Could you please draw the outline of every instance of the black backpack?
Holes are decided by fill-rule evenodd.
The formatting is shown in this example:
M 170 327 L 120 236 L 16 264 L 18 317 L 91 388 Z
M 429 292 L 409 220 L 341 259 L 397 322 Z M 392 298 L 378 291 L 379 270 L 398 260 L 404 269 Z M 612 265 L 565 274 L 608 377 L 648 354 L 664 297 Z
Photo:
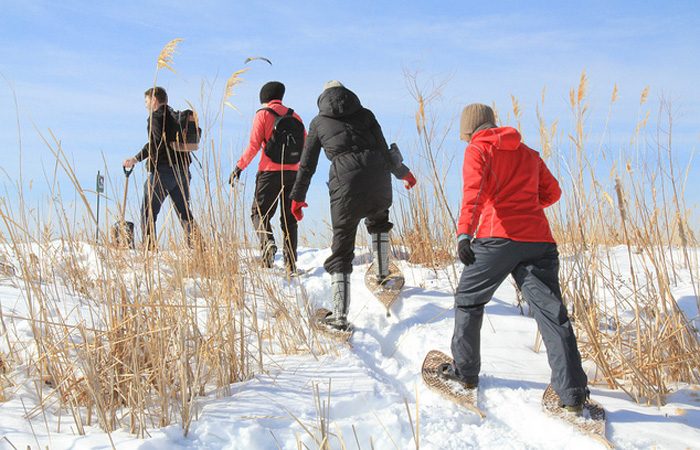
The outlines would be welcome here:
M 286 114 L 282 115 L 270 108 L 261 108 L 275 115 L 272 137 L 267 142 L 264 150 L 266 156 L 275 163 L 280 164 L 297 164 L 300 160 L 304 144 L 305 130 L 303 123 L 293 115 L 293 109 L 289 108 Z
M 178 151 L 189 152 L 198 150 L 198 146 L 201 136 L 201 129 L 198 125 L 196 116 L 192 110 L 186 109 L 187 110 L 177 111 L 173 110 L 172 113 L 178 126 L 177 129 L 175 141 L 171 142 L 173 148 Z

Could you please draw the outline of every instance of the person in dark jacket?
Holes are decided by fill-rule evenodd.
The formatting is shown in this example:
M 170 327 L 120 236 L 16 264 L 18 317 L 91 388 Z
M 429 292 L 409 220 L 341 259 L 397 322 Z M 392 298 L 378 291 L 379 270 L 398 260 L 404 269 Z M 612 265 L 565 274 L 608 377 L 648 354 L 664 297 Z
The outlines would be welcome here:
M 138 162 L 148 159 L 147 168 L 149 173 L 144 186 L 144 197 L 141 218 L 144 242 L 149 249 L 155 249 L 157 240 L 155 223 L 165 198 L 169 196 L 190 244 L 191 234 L 197 229 L 190 208 L 190 175 L 189 167 L 191 160 L 189 153 L 176 150 L 171 144 L 176 141 L 177 125 L 173 111 L 168 105 L 168 95 L 163 87 L 153 87 L 145 92 L 145 105 L 149 112 L 147 121 L 148 141 L 135 156 L 123 161 L 124 168 L 131 168 Z
M 298 226 L 297 221 L 291 211 L 291 201 L 289 196 L 297 174 L 298 164 L 284 164 L 276 163 L 267 156 L 264 150 L 267 143 L 273 135 L 273 127 L 277 116 L 268 110 L 269 109 L 282 116 L 288 113 L 289 108 L 282 104 L 285 88 L 284 84 L 276 81 L 267 82 L 261 89 L 259 96 L 263 108 L 257 111 L 253 122 L 249 143 L 235 167 L 228 181 L 233 185 L 243 171 L 252 161 L 263 147 L 256 177 L 255 194 L 251 217 L 260 242 L 262 266 L 272 268 L 277 249 L 270 222 L 279 202 L 281 208 L 280 223 L 284 239 L 283 255 L 285 267 L 290 275 L 296 273 Z M 293 111 L 293 116 L 301 122 L 301 118 Z
M 529 304 L 545 344 L 552 373 L 551 384 L 566 409 L 575 413 L 582 412 L 584 402 L 588 395 L 587 378 L 582 366 L 575 335 L 563 302 L 558 277 L 559 263 L 557 246 L 552 236 L 544 209 L 558 201 L 561 195 L 559 184 L 537 152 L 522 144 L 519 132 L 512 127 L 497 127 L 494 111 L 484 104 L 471 104 L 463 110 L 460 127 L 461 139 L 469 143 L 464 154 L 462 203 L 458 225 L 458 255 L 464 266 L 455 296 L 455 323 L 451 346 L 455 364 L 446 364 L 438 371 L 442 376 L 462 382 L 468 389 L 477 387 L 480 368 L 480 333 L 485 305 L 508 275 L 512 275 L 523 297 Z
M 389 232 L 394 226 L 389 220 L 389 209 L 392 204 L 392 189 L 390 173 L 404 181 L 407 189 L 413 188 L 417 180 L 403 163 L 397 148 L 392 145 L 392 152 L 387 145 L 380 126 L 372 112 L 362 106 L 358 97 L 338 81 L 328 81 L 318 99 L 319 114 L 311 121 L 296 180 L 290 196 L 292 200 L 292 210 L 299 221 L 303 216 L 302 208 L 308 206 L 305 201 L 311 180 L 316 170 L 321 146 L 331 163 L 328 182 L 333 232 L 332 253 L 324 264 L 325 270 L 331 274 L 333 306 L 333 313 L 326 318 L 326 324 L 338 329 L 347 329 L 347 317 L 350 301 L 350 280 L 357 228 L 363 218 L 372 239 L 376 272 L 379 282 L 389 275 Z

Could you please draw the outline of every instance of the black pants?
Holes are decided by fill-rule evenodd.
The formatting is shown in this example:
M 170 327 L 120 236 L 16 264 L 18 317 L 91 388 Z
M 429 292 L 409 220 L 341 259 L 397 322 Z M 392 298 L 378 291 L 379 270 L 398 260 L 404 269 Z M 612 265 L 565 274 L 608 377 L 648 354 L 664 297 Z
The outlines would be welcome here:
M 190 235 L 194 223 L 189 203 L 190 199 L 190 173 L 188 168 L 159 167 L 156 171 L 149 173 L 144 186 L 144 195 L 141 218 L 144 242 L 151 247 L 156 244 L 156 225 L 157 217 L 166 198 L 170 198 L 189 242 Z
M 353 269 L 352 262 L 354 258 L 354 254 L 356 235 L 359 224 L 363 217 L 358 217 L 354 220 L 345 219 L 341 221 L 337 219 L 337 215 L 333 211 L 334 207 L 331 204 L 331 212 L 333 231 L 332 254 L 324 263 L 325 270 L 330 273 L 352 273 Z M 364 218 L 367 229 L 370 234 L 388 232 L 393 228 L 393 224 L 389 220 L 389 210 L 388 209 L 379 213 L 368 216 Z
M 274 241 L 272 229 L 270 222 L 276 211 L 279 202 L 281 209 L 280 224 L 282 228 L 284 243 L 284 256 L 285 264 L 295 266 L 297 255 L 298 224 L 291 211 L 291 200 L 289 196 L 296 178 L 297 171 L 261 171 L 256 176 L 255 198 L 253 203 L 251 217 L 260 242 L 261 249 L 263 249 L 268 241 Z
M 452 351 L 459 376 L 471 383 L 477 381 L 480 368 L 480 334 L 485 304 L 489 302 L 496 290 L 509 274 L 513 276 L 519 289 L 532 311 L 545 345 L 551 370 L 551 385 L 564 404 L 570 405 L 582 402 L 587 394 L 587 376 L 583 370 L 574 332 L 563 304 L 558 278 L 559 263 L 557 246 L 553 243 L 535 242 L 518 242 L 502 238 L 475 239 L 472 245 L 476 258 L 475 263 L 464 267 L 455 296 L 455 327 L 452 342 Z

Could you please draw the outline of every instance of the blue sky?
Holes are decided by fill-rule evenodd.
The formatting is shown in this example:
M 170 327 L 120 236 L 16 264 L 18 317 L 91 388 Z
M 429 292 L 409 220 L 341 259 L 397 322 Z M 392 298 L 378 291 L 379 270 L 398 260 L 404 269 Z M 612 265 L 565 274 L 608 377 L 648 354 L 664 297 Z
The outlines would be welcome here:
M 16 182 L 20 167 L 19 144 L 21 132 L 22 172 L 26 195 L 41 198 L 51 191 L 45 180 L 53 177 L 54 159 L 34 127 L 47 136 L 49 128 L 71 161 L 81 184 L 92 190 L 97 170 L 119 176 L 121 160 L 136 153 L 146 140 L 143 90 L 153 85 L 158 54 L 171 39 L 182 38 L 172 65 L 181 77 L 161 69 L 157 82 L 168 89 L 171 106 L 186 107 L 185 100 L 215 113 L 219 109 L 224 83 L 233 72 L 251 66 L 231 101 L 242 114 L 226 109 L 222 126 L 212 130 L 211 139 L 221 143 L 222 171 L 228 174 L 245 144 L 262 83 L 276 79 L 288 85 L 285 100 L 308 124 L 317 112 L 316 100 L 326 80 L 337 79 L 356 92 L 379 119 L 388 139 L 409 150 L 416 138 L 414 115 L 416 104 L 407 89 L 404 71 L 417 72 L 420 84 L 445 80 L 442 99 L 435 106 L 446 123 L 458 117 L 462 107 L 471 102 L 495 103 L 503 114 L 511 109 L 511 94 L 524 106 L 522 122 L 526 142 L 536 146 L 536 113 L 545 85 L 547 96 L 542 110 L 550 122 L 568 117 L 567 95 L 585 70 L 590 82 L 592 136 L 605 122 L 614 84 L 621 94 L 613 109 L 607 141 L 613 148 L 633 134 L 639 115 L 639 96 L 650 85 L 650 121 L 655 123 L 659 97 L 673 100 L 680 117 L 675 124 L 674 148 L 685 162 L 697 146 L 700 133 L 700 56 L 700 4 L 695 1 L 653 2 L 595 2 L 350 1 L 257 2 L 217 1 L 116 1 L 3 1 L 0 24 L 0 134 L 3 138 L 3 185 Z M 445 147 L 457 154 L 463 149 L 455 127 Z M 259 61 L 243 66 L 248 56 L 264 56 L 273 61 L 272 67 Z M 320 184 L 327 178 L 322 165 L 314 181 Z M 252 181 L 257 159 L 245 175 Z M 202 105 L 201 92 L 207 92 L 207 106 Z M 138 203 L 136 189 L 130 203 Z M 311 199 L 321 206 L 321 196 Z

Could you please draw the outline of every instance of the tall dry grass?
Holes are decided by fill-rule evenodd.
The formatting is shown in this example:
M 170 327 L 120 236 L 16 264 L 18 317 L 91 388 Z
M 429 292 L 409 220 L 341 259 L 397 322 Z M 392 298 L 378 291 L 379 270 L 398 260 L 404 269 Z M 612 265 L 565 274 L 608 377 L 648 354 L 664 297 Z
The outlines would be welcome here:
M 673 287 L 689 281 L 698 300 L 698 250 L 683 189 L 687 168 L 681 168 L 672 147 L 673 105 L 660 99 L 656 131 L 649 131 L 648 87 L 640 95 L 638 124 L 632 132 L 629 146 L 613 150 L 588 140 L 587 122 L 590 106 L 587 96 L 589 82 L 584 71 L 577 87 L 571 90 L 569 99 L 573 126 L 569 135 L 556 137 L 541 126 L 542 147 L 563 150 L 560 157 L 553 156 L 551 163 L 564 185 L 564 198 L 550 213 L 555 234 L 563 256 L 562 284 L 576 320 L 582 353 L 596 363 L 597 371 L 595 380 L 622 389 L 638 402 L 662 404 L 675 383 L 699 383 L 700 344 L 697 331 L 681 309 L 672 293 Z M 610 111 L 620 94 L 616 85 L 610 99 Z M 614 161 L 607 174 L 602 169 L 603 161 Z M 621 279 L 620 274 L 629 270 L 629 278 Z M 565 152 L 562 140 L 571 142 Z M 601 142 L 608 127 L 606 122 Z
M 35 386 L 39 404 L 28 412 L 29 419 L 46 413 L 67 414 L 76 432 L 84 435 L 86 426 L 97 425 L 108 433 L 121 428 L 142 437 L 152 428 L 177 423 L 187 432 L 199 413 L 199 398 L 203 395 L 230 395 L 230 385 L 265 371 L 264 358 L 269 354 L 334 353 L 337 345 L 316 334 L 309 324 L 311 306 L 300 283 L 259 267 L 247 214 L 243 190 L 230 187 L 219 169 L 228 150 L 213 142 L 211 130 L 222 120 L 224 110 L 244 70 L 232 75 L 219 101 L 203 82 L 197 115 L 204 132 L 194 175 L 201 177 L 206 195 L 193 200 L 193 214 L 197 223 L 197 243 L 190 248 L 173 216 L 164 208 L 165 221 L 158 239 L 158 252 L 139 246 L 132 250 L 118 245 L 107 232 L 94 244 L 94 214 L 86 197 L 91 193 L 81 186 L 58 140 L 50 136 L 43 140 L 56 159 L 56 172 L 67 175 L 77 200 L 87 212 L 82 220 L 73 218 L 74 204 L 65 204 L 61 185 L 54 179 L 45 215 L 27 206 L 23 197 L 21 176 L 12 195 L 18 202 L 0 202 L 0 216 L 6 230 L 0 250 L 3 272 L 24 291 L 27 317 L 19 317 L 0 309 L 0 321 L 7 350 L 0 360 L 0 395 L 8 397 L 19 384 Z M 168 44 L 159 57 L 158 68 L 170 68 L 178 40 Z M 111 191 L 120 199 L 124 177 L 114 177 Z M 31 340 L 22 339 L 16 323 L 29 323 Z M 112 204 L 107 217 L 120 218 L 120 204 Z M 67 309 L 66 296 L 79 300 Z
M 452 131 L 452 124 L 441 117 L 442 91 L 447 80 L 440 81 L 433 78 L 426 83 L 420 83 L 418 72 L 404 71 L 407 89 L 417 104 L 415 115 L 416 131 L 416 139 L 414 145 L 402 150 L 406 162 L 417 175 L 419 181 L 408 196 L 395 196 L 393 212 L 398 218 L 397 232 L 391 234 L 392 243 L 397 247 L 408 250 L 406 256 L 409 262 L 425 266 L 437 270 L 450 266 L 454 259 L 454 244 L 457 228 L 456 222 L 460 204 L 454 202 L 455 182 L 450 168 L 461 163 L 452 151 L 446 147 L 446 142 Z M 456 271 L 452 270 L 451 282 L 456 279 Z

